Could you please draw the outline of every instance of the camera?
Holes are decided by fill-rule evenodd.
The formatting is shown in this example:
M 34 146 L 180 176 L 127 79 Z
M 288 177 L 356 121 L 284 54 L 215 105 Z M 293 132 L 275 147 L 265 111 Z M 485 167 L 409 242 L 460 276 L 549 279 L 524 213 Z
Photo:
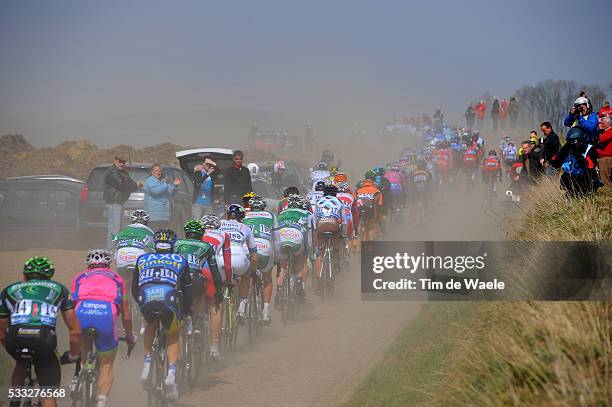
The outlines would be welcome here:
M 574 104 L 574 106 L 573 106 L 575 110 L 574 112 L 574 116 L 578 116 L 582 115 L 582 111 L 581 104 Z

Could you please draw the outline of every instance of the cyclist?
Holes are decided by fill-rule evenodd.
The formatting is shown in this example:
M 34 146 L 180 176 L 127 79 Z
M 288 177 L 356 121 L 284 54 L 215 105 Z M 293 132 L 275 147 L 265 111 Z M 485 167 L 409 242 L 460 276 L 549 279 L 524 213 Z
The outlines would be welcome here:
M 465 149 L 463 155 L 462 161 L 464 174 L 467 178 L 469 184 L 472 185 L 473 184 L 473 180 L 478 168 L 479 159 L 478 156 L 479 154 L 478 149 L 474 143 L 470 144 L 467 144 Z
M 129 309 L 126 285 L 122 277 L 110 269 L 112 261 L 112 253 L 104 249 L 91 249 L 88 253 L 85 260 L 87 269 L 78 274 L 72 281 L 71 290 L 77 317 L 83 332 L 89 329 L 95 329 L 94 343 L 97 351 L 99 371 L 97 394 L 98 407 L 105 407 L 113 382 L 113 367 L 118 345 L 116 330 L 117 315 L 121 314 L 127 344 L 130 349 L 135 346 L 136 338 L 133 333 L 131 315 Z M 81 365 L 84 366 L 87 360 L 88 342 L 81 338 Z
M 384 177 L 389 181 L 390 185 L 391 194 L 393 197 L 393 203 L 394 201 L 399 208 L 403 207 L 405 202 L 405 188 L 406 180 L 404 175 L 398 163 L 391 163 L 389 166 L 389 170 L 385 172 Z
M 435 150 L 432 153 L 432 161 L 434 161 L 437 178 L 440 183 L 449 183 L 449 178 L 450 171 L 452 164 L 452 154 L 450 150 L 446 148 L 446 143 L 438 143 Z
M 226 286 L 231 287 L 233 278 L 232 265 L 231 243 L 229 235 L 225 232 L 218 230 L 221 226 L 221 220 L 215 215 L 206 215 L 200 220 L 204 229 L 204 234 L 201 240 L 208 243 L 215 247 L 216 259 L 218 269 L 223 269 L 225 273 L 220 273 L 222 279 Z M 222 316 L 220 312 L 214 312 L 209 315 L 211 336 L 211 343 L 215 341 L 219 342 L 222 320 Z M 209 351 L 210 357 L 214 360 L 218 360 L 220 356 L 219 350 L 211 346 Z
M 304 283 L 307 276 L 307 255 L 314 261 L 313 242 L 313 232 L 315 228 L 314 218 L 310 210 L 310 202 L 305 198 L 295 194 L 288 197 L 288 206 L 278 215 L 280 258 L 280 263 L 281 269 L 285 269 L 287 265 L 288 254 L 293 252 L 294 266 L 298 276 L 297 294 L 300 298 L 305 299 Z M 279 306 L 278 298 L 284 282 L 284 274 L 278 271 L 277 276 L 277 294 L 275 298 L 275 308 Z
M 249 212 L 251 210 L 250 207 L 249 203 L 252 198 L 256 196 L 256 194 L 255 193 L 251 191 L 244 194 L 241 199 L 242 199 L 242 206 L 245 212 Z
M 362 239 L 373 240 L 378 236 L 378 228 L 380 220 L 381 209 L 383 204 L 383 197 L 380 190 L 374 181 L 375 175 L 374 170 L 368 170 L 365 174 L 365 180 L 359 182 L 356 187 L 356 205 L 359 211 L 360 228 L 367 228 L 368 234 L 360 233 Z
M 333 260 L 333 266 L 338 271 L 339 260 L 340 238 L 345 239 L 347 231 L 347 221 L 342 202 L 336 197 L 338 190 L 336 186 L 332 185 L 326 185 L 323 191 L 324 196 L 317 201 L 315 207 L 315 216 L 317 236 L 316 240 L 319 247 L 319 254 L 324 250 L 325 241 L 321 235 L 326 232 L 333 232 L 333 237 L 332 244 L 334 253 Z M 320 284 L 322 259 L 319 255 L 316 260 L 316 271 L 318 280 L 315 292 L 320 293 L 321 289 L 321 282 Z
M 141 382 L 146 385 L 149 379 L 152 361 L 151 348 L 155 337 L 158 320 L 166 331 L 166 347 L 168 362 L 168 372 L 165 379 L 166 397 L 171 400 L 178 399 L 178 394 L 176 380 L 176 364 L 180 354 L 179 335 L 182 317 L 187 317 L 191 315 L 192 307 L 192 286 L 188 263 L 182 255 L 173 253 L 175 243 L 177 239 L 176 233 L 172 229 L 162 228 L 154 234 L 155 252 L 142 255 L 138 258 L 131 289 L 133 297 L 138 301 L 143 317 L 147 322 L 144 334 L 144 365 L 141 377 Z
M 314 210 L 314 207 L 319 199 L 323 197 L 323 192 L 326 185 L 325 181 L 320 181 L 315 184 L 315 186 L 314 190 L 309 192 L 306 197 L 309 201 L 311 205 L 312 210 Z
M 359 212 L 355 197 L 352 192 L 349 183 L 345 176 L 345 181 L 339 182 L 337 184 L 338 190 L 337 197 L 343 204 L 347 219 L 347 235 L 353 250 L 356 250 L 357 239 L 359 238 Z
M 258 259 L 257 246 L 252 232 L 250 228 L 242 222 L 246 214 L 243 207 L 236 204 L 228 205 L 226 212 L 226 220 L 221 220 L 220 231 L 226 232 L 229 236 L 231 244 L 232 266 L 233 275 L 240 280 L 238 289 L 240 294 L 241 300 L 238 311 L 239 322 L 243 324 L 243 319 L 245 315 L 247 302 L 248 293 L 250 285 L 250 278 L 242 278 L 248 270 L 251 273 L 258 269 Z M 247 252 L 250 256 L 250 260 L 247 254 Z
M 483 162 L 482 169 L 482 173 L 483 181 L 491 183 L 491 192 L 495 193 L 496 191 L 495 179 L 498 178 L 500 183 L 502 180 L 502 171 L 498 156 L 495 150 L 490 150 L 487 157 Z
M 279 251 L 278 253 L 280 239 L 277 218 L 275 214 L 266 210 L 267 204 L 263 197 L 257 196 L 250 200 L 251 211 L 247 213 L 243 223 L 251 228 L 256 244 L 259 261 L 259 270 L 261 271 L 263 279 L 263 295 L 264 307 L 262 313 L 262 319 L 265 324 L 270 323 L 270 313 L 269 306 L 272 295 L 272 281 L 271 272 L 274 265 L 279 260 Z
M 392 198 L 391 187 L 389 180 L 384 177 L 386 171 L 381 167 L 374 167 L 373 170 L 376 175 L 374 180 L 380 190 L 383 200 L 381 210 L 381 218 L 380 225 L 383 232 L 390 218 L 389 217 L 390 212 L 393 208 L 394 203 Z
M 61 312 L 62 317 L 69 330 L 70 351 L 64 353 L 61 358 L 63 362 L 77 362 L 80 352 L 80 327 L 74 310 L 74 306 L 67 288 L 51 279 L 55 271 L 54 265 L 48 258 L 36 256 L 26 260 L 23 269 L 23 281 L 11 284 L 0 293 L 0 341 L 16 362 L 9 382 L 12 387 L 23 386 L 26 378 L 27 360 L 22 358 L 21 350 L 27 348 L 33 352 L 32 364 L 36 371 L 39 385 L 58 387 L 61 383 L 60 361 L 56 353 L 57 343 L 56 325 L 58 313 Z M 46 398 L 42 400 L 42 406 L 56 406 L 56 399 Z M 19 401 L 11 404 L 19 405 Z
M 413 204 L 418 204 L 419 200 L 424 206 L 432 200 L 432 182 L 433 176 L 427 169 L 427 163 L 421 159 L 417 165 L 417 170 L 412 172 L 410 175 L 410 182 L 411 196 L 414 196 Z
M 283 197 L 280 201 L 277 208 L 277 214 L 280 214 L 283 210 L 287 208 L 288 202 L 289 197 L 292 195 L 300 195 L 300 192 L 298 188 L 294 186 L 289 186 L 283 190 Z
M 330 177 L 329 165 L 325 162 L 321 161 L 317 166 L 315 170 L 310 173 L 310 183 L 315 190 L 316 183 L 320 181 L 324 181 Z
M 507 147 L 509 142 L 511 141 L 510 136 L 506 135 L 504 135 L 502 141 L 501 141 L 499 146 L 499 150 L 503 152 L 506 147 Z
M 203 241 L 204 229 L 199 221 L 191 220 L 184 225 L 185 239 L 178 239 L 174 246 L 174 252 L 183 255 L 187 260 L 192 282 L 193 311 L 194 317 L 201 322 L 208 311 L 211 316 L 216 312 L 218 306 L 223 300 L 222 292 L 223 286 L 223 280 L 218 268 L 216 260 L 216 248 L 210 243 Z M 210 355 L 215 359 L 219 359 L 219 337 L 211 336 Z M 205 300 L 208 301 L 209 309 L 205 310 Z M 211 327 L 211 332 L 215 332 L 215 327 Z M 202 324 L 196 324 L 198 328 Z
M 154 249 L 153 237 L 154 233 L 148 226 L 150 217 L 146 211 L 142 210 L 136 210 L 131 215 L 132 224 L 128 225 L 117 234 L 114 239 L 116 243 L 115 262 L 118 273 L 125 279 L 126 286 L 130 286 L 132 276 L 138 257 L 143 254 L 152 252 Z

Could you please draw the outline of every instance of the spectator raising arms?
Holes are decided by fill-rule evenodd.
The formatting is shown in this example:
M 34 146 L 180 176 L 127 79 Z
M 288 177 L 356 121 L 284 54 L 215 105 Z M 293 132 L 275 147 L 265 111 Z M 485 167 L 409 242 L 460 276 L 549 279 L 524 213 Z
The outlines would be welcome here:
M 576 99 L 568 114 L 564 120 L 564 126 L 570 127 L 581 126 L 586 134 L 586 141 L 591 144 L 595 142 L 597 138 L 598 120 L 597 114 L 592 109 L 591 103 L 585 96 L 581 96 Z
M 252 192 L 252 188 L 250 172 L 243 164 L 244 153 L 240 150 L 236 150 L 233 155 L 233 164 L 224 173 L 224 199 L 226 204 L 236 203 L 238 204 L 242 204 L 241 198 L 245 193 Z
M 197 164 L 194 168 L 194 176 L 193 180 L 194 188 L 194 192 L 192 210 L 192 219 L 197 220 L 201 219 L 205 214 L 209 214 L 213 212 L 212 204 L 214 199 L 214 189 L 216 169 L 216 165 L 211 156 L 205 156 L 202 164 Z
M 113 238 L 121 229 L 121 223 L 123 215 L 123 206 L 128 199 L 131 193 L 137 190 L 144 185 L 140 182 L 134 182 L 124 168 L 126 160 L 115 156 L 113 164 L 106 172 L 104 178 L 104 187 L 103 198 L 106 204 L 108 222 L 107 235 L 107 249 L 113 249 Z
M 144 187 L 145 193 L 144 202 L 144 206 L 150 217 L 149 227 L 155 231 L 161 228 L 165 228 L 169 227 L 171 218 L 171 202 L 172 196 L 182 181 L 176 178 L 171 185 L 167 177 L 163 178 L 162 170 L 160 164 L 154 164 L 151 168 L 151 176 L 147 178 Z

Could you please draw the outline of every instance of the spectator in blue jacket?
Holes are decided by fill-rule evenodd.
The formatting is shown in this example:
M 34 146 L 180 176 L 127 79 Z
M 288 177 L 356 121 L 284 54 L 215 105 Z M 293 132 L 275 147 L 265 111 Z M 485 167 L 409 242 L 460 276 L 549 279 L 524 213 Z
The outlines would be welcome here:
M 149 227 L 155 231 L 161 228 L 170 227 L 171 213 L 171 204 L 172 196 L 182 181 L 177 178 L 170 185 L 168 177 L 162 178 L 162 170 L 160 164 L 154 164 L 151 168 L 151 176 L 146 179 L 144 186 L 145 195 L 144 200 L 144 206 L 150 217 Z
M 580 126 L 585 130 L 588 144 L 592 144 L 596 142 L 598 133 L 598 117 L 596 112 L 593 112 L 591 103 L 585 96 L 581 96 L 576 99 L 573 106 L 570 110 L 564 121 L 564 126 L 571 127 Z
M 213 160 L 212 157 L 207 155 L 203 160 L 203 164 L 197 164 L 194 168 L 194 178 L 193 176 L 194 192 L 192 210 L 192 219 L 197 220 L 201 219 L 203 215 L 213 213 L 214 189 L 216 173 L 216 164 Z

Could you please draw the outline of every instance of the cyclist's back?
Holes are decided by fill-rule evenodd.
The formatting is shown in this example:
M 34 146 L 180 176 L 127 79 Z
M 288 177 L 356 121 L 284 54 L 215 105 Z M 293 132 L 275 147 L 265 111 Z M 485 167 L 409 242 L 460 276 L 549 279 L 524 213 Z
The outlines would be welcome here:
M 147 225 L 150 216 L 144 211 L 137 210 L 132 215 L 132 224 L 127 226 L 118 233 L 115 237 L 116 246 L 115 259 L 116 265 L 118 272 L 124 276 L 129 281 L 134 267 L 139 256 L 145 253 L 153 251 L 154 247 L 153 239 L 154 233 Z
M 278 224 L 276 215 L 271 212 L 258 208 L 254 208 L 251 212 L 247 213 L 243 221 L 245 225 L 251 228 L 256 245 L 259 258 L 259 268 L 261 272 L 267 272 L 271 270 L 274 264 L 274 260 L 278 258 L 278 244 L 280 240 L 279 233 Z

